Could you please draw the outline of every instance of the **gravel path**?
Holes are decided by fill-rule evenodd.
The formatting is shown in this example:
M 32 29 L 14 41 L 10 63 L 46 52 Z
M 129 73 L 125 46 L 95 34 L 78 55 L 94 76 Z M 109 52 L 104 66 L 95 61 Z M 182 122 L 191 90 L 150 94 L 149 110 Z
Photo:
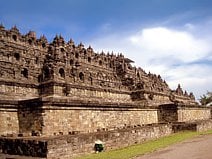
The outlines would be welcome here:
M 191 139 L 187 140 L 181 143 L 176 144 L 149 154 L 134 158 L 135 159 L 212 159 L 212 135 L 204 135 Z

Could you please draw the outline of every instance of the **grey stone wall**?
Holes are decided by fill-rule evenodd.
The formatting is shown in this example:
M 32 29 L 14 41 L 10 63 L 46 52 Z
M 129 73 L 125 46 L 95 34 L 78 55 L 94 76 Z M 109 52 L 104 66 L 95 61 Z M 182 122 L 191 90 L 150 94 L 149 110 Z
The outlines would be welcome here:
M 163 124 L 155 125 L 149 125 L 141 127 L 128 127 L 111 131 L 103 131 L 92 133 L 72 135 L 65 135 L 52 137 L 38 138 L 37 137 L 31 138 L 26 138 L 0 137 L 0 151 L 5 154 L 16 155 L 28 156 L 39 157 L 44 157 L 50 159 L 56 158 L 59 159 L 69 159 L 73 157 L 89 153 L 95 152 L 94 150 L 95 140 L 102 140 L 106 151 L 108 150 L 120 148 L 124 147 L 138 143 L 141 143 L 147 140 L 158 138 L 164 136 L 170 135 L 172 132 L 171 125 Z
M 91 132 L 95 132 L 102 129 L 111 130 L 128 126 L 141 125 L 145 124 L 158 123 L 157 109 L 149 109 L 127 108 L 119 108 L 117 109 L 113 107 L 109 108 L 81 107 L 55 107 L 51 106 L 48 110 L 46 108 L 43 118 L 43 122 L 44 126 L 42 130 L 42 134 L 46 136 L 51 135 L 57 134 L 61 133 L 66 134 L 73 131 L 77 131 L 85 133 Z
M 162 125 L 152 125 L 143 127 L 129 128 L 118 130 L 111 131 L 107 132 L 100 132 L 89 134 L 84 134 L 73 136 L 69 136 L 66 138 L 59 138 L 54 140 L 50 140 L 48 143 L 48 153 L 47 157 L 49 158 L 54 157 L 59 158 L 63 155 L 63 159 L 67 159 L 71 157 L 94 152 L 94 145 L 95 141 L 99 139 L 99 140 L 103 141 L 105 148 L 106 152 L 108 150 L 120 148 L 124 147 L 138 143 L 141 143 L 147 140 L 158 138 L 164 136 L 170 135 L 172 132 L 171 125 L 167 125 L 166 124 Z M 55 146 L 56 142 L 58 146 L 56 148 Z
M 208 120 L 202 120 L 190 122 L 180 122 L 174 123 L 173 122 L 172 127 L 174 134 L 175 132 L 184 131 L 195 131 L 202 132 L 210 130 L 212 130 L 212 120 L 210 119 Z
M 206 131 L 212 129 L 212 120 L 207 120 L 205 121 L 201 121 L 190 123 L 167 124 L 150 124 L 143 126 L 129 126 L 119 129 L 108 131 L 99 130 L 98 132 L 89 133 L 81 134 L 77 134 L 77 132 L 73 132 L 68 135 L 64 135 L 58 134 L 57 136 L 45 137 L 9 137 L 0 137 L 0 150 L 3 154 L 0 155 L 0 157 L 6 155 L 4 156 L 10 157 L 10 155 L 17 155 L 41 158 L 54 159 L 52 158 L 61 159 L 70 159 L 77 156 L 95 152 L 94 147 L 95 141 L 100 140 L 103 142 L 105 151 L 113 149 L 122 148 L 131 145 L 144 142 L 145 141 L 158 138 L 169 135 L 175 132 L 187 130 L 198 131 Z M 13 158 L 16 156 L 12 156 Z
M 206 121 L 202 121 L 197 124 L 197 131 L 201 132 L 209 130 L 212 130 L 212 120 L 204 120 Z
M 179 107 L 178 110 L 177 115 L 178 113 L 178 121 L 181 122 L 185 122 L 199 120 L 206 120 L 211 118 L 211 109 L 206 107 Z
M 6 159 L 8 158 L 17 158 L 13 155 L 17 155 L 20 157 L 16 157 L 18 158 L 21 158 L 21 156 L 29 157 L 33 157 L 46 158 L 47 154 L 47 142 L 44 140 L 31 139 L 15 138 L 9 137 L 11 138 L 2 138 L 1 136 L 0 141 L 0 149 L 2 154 L 0 154 L 0 158 Z M 7 155 L 11 155 L 14 157 L 10 157 Z M 5 154 L 6 157 L 5 158 L 3 154 Z
M 17 102 L 13 102 L 3 101 L 0 100 L 0 135 L 2 135 L 17 134 L 19 131 L 19 126 L 17 110 L 18 105 Z
M 11 106 L 6 107 L 7 104 L 3 104 L 0 112 L 0 116 L 3 120 L 0 125 L 0 132 L 2 135 L 11 134 L 17 134 L 21 133 L 25 136 L 37 135 L 52 136 L 59 134 L 63 134 L 66 135 L 72 132 L 77 132 L 86 133 L 95 132 L 101 130 L 112 130 L 129 126 L 150 124 L 155 123 L 180 122 L 184 122 L 209 119 L 211 116 L 211 112 L 209 108 L 197 107 L 178 107 L 175 105 L 165 105 L 158 108 L 148 107 L 139 107 L 136 105 L 130 105 L 126 103 L 118 103 L 113 105 L 107 102 L 95 103 L 76 100 L 74 102 L 68 98 L 50 97 L 46 98 L 39 98 L 32 100 L 19 101 L 15 108 Z

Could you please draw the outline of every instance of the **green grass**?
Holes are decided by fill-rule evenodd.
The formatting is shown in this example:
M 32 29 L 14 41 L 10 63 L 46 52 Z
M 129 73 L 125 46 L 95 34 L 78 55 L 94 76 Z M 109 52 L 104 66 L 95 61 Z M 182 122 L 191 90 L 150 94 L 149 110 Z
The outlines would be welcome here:
M 176 143 L 184 141 L 184 140 L 192 138 L 199 135 L 203 135 L 212 134 L 212 130 L 205 132 L 202 133 L 194 132 L 185 131 L 187 132 L 182 132 L 170 135 L 171 136 L 164 137 L 154 140 L 148 141 L 144 143 L 127 147 L 125 148 L 119 149 L 103 152 L 96 154 L 91 154 L 80 157 L 75 158 L 78 159 L 128 159 L 141 155 L 152 152 L 157 150 L 168 146 Z

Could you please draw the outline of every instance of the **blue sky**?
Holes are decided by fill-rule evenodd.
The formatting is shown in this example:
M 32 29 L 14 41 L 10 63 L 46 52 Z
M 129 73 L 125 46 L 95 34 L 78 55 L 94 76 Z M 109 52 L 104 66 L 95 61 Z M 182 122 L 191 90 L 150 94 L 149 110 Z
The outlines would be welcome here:
M 34 1 L 24 0 L 0 0 L 0 22 L 8 29 L 15 25 L 19 28 L 20 32 L 24 34 L 31 30 L 36 31 L 38 39 L 44 33 L 50 42 L 56 34 L 61 34 L 67 41 L 71 38 L 77 43 L 83 42 L 86 46 L 91 45 L 95 50 L 100 52 L 102 50 L 116 53 L 121 52 L 126 56 L 135 61 L 135 65 L 143 68 L 148 72 L 159 74 L 165 79 L 172 89 L 176 88 L 178 83 L 181 83 L 182 87 L 189 91 L 193 91 L 197 98 L 208 90 L 212 92 L 212 35 L 212 0 L 56 0 L 38 0 Z

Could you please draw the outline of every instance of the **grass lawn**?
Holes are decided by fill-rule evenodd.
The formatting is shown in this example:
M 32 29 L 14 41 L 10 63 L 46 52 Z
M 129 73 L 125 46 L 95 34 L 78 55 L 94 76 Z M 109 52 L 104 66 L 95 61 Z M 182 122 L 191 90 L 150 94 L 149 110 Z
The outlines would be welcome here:
M 96 154 L 91 154 L 76 158 L 77 159 L 128 159 L 141 155 L 155 151 L 161 148 L 167 147 L 168 146 L 185 140 L 200 135 L 208 134 L 212 134 L 212 130 L 209 131 L 201 133 L 195 132 L 185 131 L 187 132 L 182 132 L 170 135 L 171 136 L 163 137 L 158 139 L 145 142 L 144 143 L 131 146 L 125 148 L 119 149 L 103 152 Z

